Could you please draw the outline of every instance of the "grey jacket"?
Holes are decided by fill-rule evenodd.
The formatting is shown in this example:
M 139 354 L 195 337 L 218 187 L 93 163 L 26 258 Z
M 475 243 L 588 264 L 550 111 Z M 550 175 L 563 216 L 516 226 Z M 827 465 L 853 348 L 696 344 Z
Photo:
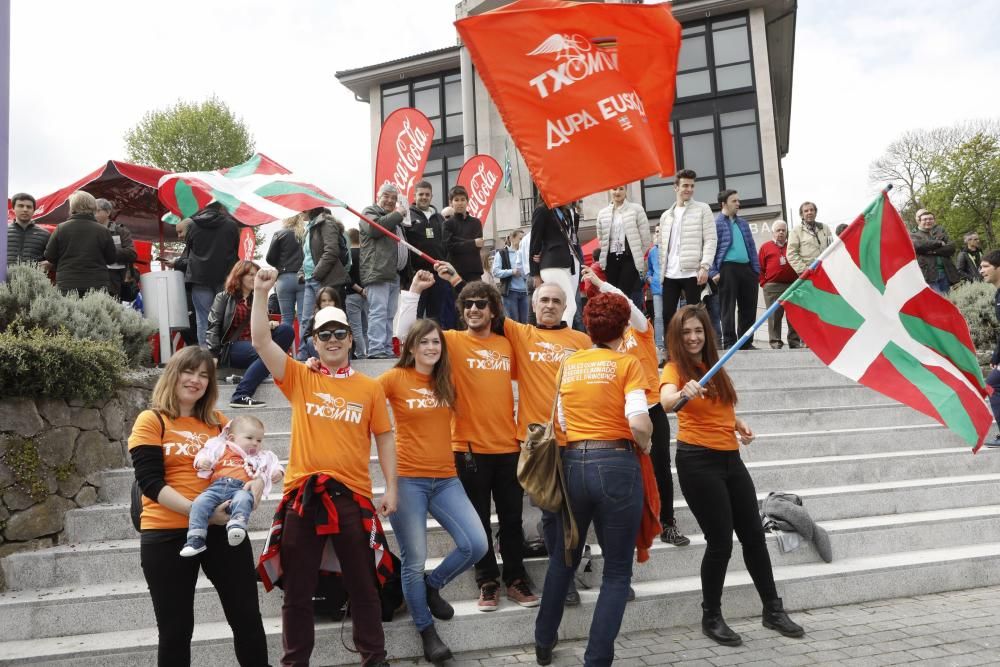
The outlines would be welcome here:
M 823 560 L 828 563 L 833 560 L 832 549 L 827 531 L 815 523 L 802 504 L 801 498 L 795 494 L 772 492 L 763 500 L 761 514 L 775 521 L 779 529 L 797 532 L 804 539 L 812 542 Z
M 630 250 L 635 267 L 641 278 L 645 279 L 646 267 L 645 253 L 652 245 L 650 226 L 645 210 L 640 205 L 627 201 L 622 204 L 621 212 L 626 242 Z M 600 264 L 602 269 L 606 269 L 610 243 L 610 236 L 613 225 L 614 213 L 614 206 L 610 205 L 599 211 L 596 220 L 596 228 L 601 250 Z
M 378 282 L 386 282 L 394 280 L 398 274 L 397 265 L 398 254 L 396 241 L 386 235 L 362 219 L 359 226 L 360 236 L 360 255 L 361 265 L 359 274 L 363 286 Z M 363 210 L 363 214 L 391 232 L 399 236 L 403 236 L 402 215 L 395 211 L 388 212 L 376 205 L 370 205 Z

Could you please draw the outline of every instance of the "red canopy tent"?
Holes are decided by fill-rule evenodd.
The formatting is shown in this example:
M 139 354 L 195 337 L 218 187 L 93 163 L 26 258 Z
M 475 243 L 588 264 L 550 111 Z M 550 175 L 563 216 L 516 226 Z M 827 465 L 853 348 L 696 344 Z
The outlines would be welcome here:
M 178 241 L 173 225 L 164 225 L 160 219 L 167 209 L 159 202 L 157 191 L 159 179 L 170 172 L 120 161 L 109 160 L 106 164 L 75 182 L 37 200 L 33 221 L 43 225 L 54 226 L 69 218 L 68 196 L 77 190 L 84 190 L 98 198 L 106 198 L 114 204 L 114 220 L 127 226 L 131 233 L 139 256 L 137 263 L 142 273 L 149 269 L 152 242 Z M 13 217 L 8 201 L 8 219 L 12 221 Z

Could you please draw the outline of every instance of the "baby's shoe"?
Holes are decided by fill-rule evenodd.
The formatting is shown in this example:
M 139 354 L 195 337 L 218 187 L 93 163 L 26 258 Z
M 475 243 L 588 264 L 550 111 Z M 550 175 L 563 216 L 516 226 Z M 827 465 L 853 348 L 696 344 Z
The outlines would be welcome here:
M 231 523 L 228 529 L 228 541 L 230 546 L 237 546 L 242 543 L 246 536 L 246 528 L 242 525 L 234 525 Z M 233 517 L 234 521 L 240 520 L 245 521 L 245 518 L 241 517 Z
M 207 549 L 205 538 L 201 537 L 190 537 L 187 541 L 185 545 L 180 552 L 180 556 L 185 557 L 191 557 L 201 553 Z

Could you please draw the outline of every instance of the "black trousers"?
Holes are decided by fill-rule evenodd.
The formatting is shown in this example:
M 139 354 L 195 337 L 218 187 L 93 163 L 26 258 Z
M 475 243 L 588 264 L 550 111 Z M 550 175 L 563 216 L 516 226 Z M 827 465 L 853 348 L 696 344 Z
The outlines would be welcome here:
M 697 285 L 697 277 L 681 279 L 664 278 L 662 289 L 663 307 L 662 311 L 664 331 L 669 327 L 669 323 L 678 308 L 679 299 L 682 292 L 688 305 L 699 305 L 702 286 Z
M 642 281 L 639 273 L 636 269 L 631 251 L 626 244 L 625 252 L 608 254 L 605 273 L 609 283 L 618 288 L 641 309 L 643 306 L 641 302 L 642 286 Z
M 754 484 L 737 451 L 722 451 L 678 442 L 676 461 L 681 490 L 704 535 L 707 544 L 701 567 L 701 579 L 705 609 L 716 610 L 721 609 L 721 597 L 728 565 L 732 551 L 734 530 L 742 546 L 745 565 L 763 603 L 778 598 L 771 564 L 759 512 Z
M 499 580 L 501 576 L 494 549 L 490 518 L 491 512 L 490 504 L 491 496 L 498 516 L 498 535 L 500 552 L 503 560 L 502 580 L 507 587 L 517 579 L 527 579 L 523 561 L 523 547 L 524 537 L 522 523 L 523 492 L 516 475 L 519 454 L 472 454 L 473 466 L 467 465 L 465 453 L 457 452 L 455 456 L 459 477 L 468 496 L 481 520 L 485 530 L 489 547 L 487 553 L 474 565 L 477 585 Z
M 237 547 L 229 546 L 225 527 L 210 525 L 206 538 L 207 550 L 193 557 L 182 557 L 178 554 L 185 544 L 186 530 L 143 533 L 140 549 L 141 567 L 151 595 L 158 628 L 158 665 L 165 667 L 189 665 L 191 661 L 191 641 L 194 625 L 194 597 L 199 568 L 204 571 L 218 593 L 226 619 L 233 631 L 236 660 L 242 666 L 268 666 L 267 644 L 259 609 L 257 577 L 250 540 L 245 540 Z
M 758 294 L 758 277 L 747 263 L 723 262 L 720 268 L 720 279 L 719 283 L 721 319 L 723 346 L 727 348 L 733 346 L 742 335 L 751 328 L 756 318 Z
M 650 454 L 661 502 L 660 517 L 661 524 L 673 524 L 675 520 L 673 506 L 673 484 L 670 463 L 670 423 L 662 406 L 658 403 L 647 410 L 653 425 Z

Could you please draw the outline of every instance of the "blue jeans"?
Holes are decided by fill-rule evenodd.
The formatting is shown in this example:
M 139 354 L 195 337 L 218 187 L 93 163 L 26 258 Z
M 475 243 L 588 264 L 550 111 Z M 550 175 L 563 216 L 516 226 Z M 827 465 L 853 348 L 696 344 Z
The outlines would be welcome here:
M 298 275 L 293 272 L 280 273 L 277 279 L 276 289 L 281 315 L 281 323 L 291 326 L 294 321 L 296 313 L 302 314 L 304 305 L 305 285 L 298 282 Z
M 269 371 L 259 357 L 251 342 L 247 340 L 241 340 L 230 343 L 230 366 L 234 368 L 247 369 L 233 393 L 233 399 L 246 396 L 252 397 L 261 382 L 269 375 Z M 271 331 L 272 340 L 280 346 L 283 351 L 287 352 L 294 339 L 294 330 L 292 326 L 285 324 L 280 324 Z
M 197 338 L 199 346 L 206 348 L 207 344 L 206 340 L 207 324 L 208 315 L 214 300 L 217 291 L 208 286 L 198 285 L 193 285 L 191 292 L 192 303 L 195 311 L 197 327 Z
M 945 275 L 939 275 L 938 279 L 931 283 L 930 286 L 933 290 L 942 295 L 947 296 L 951 288 L 951 284 Z
M 312 279 L 307 279 L 303 286 L 303 296 L 302 307 L 299 314 L 300 322 L 300 332 L 305 332 L 306 324 L 313 315 L 315 310 L 315 303 L 316 295 L 321 287 L 319 281 Z
M 562 458 L 570 504 L 576 521 L 580 538 L 573 552 L 573 564 L 565 564 L 562 520 L 559 514 L 543 512 L 543 528 L 550 555 L 535 631 L 535 644 L 545 647 L 554 646 L 563 613 L 565 596 L 579 564 L 587 532 L 592 521 L 604 558 L 602 584 L 591 624 L 584 665 L 611 665 L 614 659 L 614 643 L 620 629 L 630 585 L 635 547 L 642 511 L 644 493 L 639 464 L 633 452 L 613 450 L 564 450 Z
M 424 572 L 427 550 L 427 532 L 426 519 L 428 513 L 443 526 L 457 545 L 428 576 L 427 581 L 432 587 L 439 589 L 473 566 L 488 550 L 487 539 L 479 518 L 458 478 L 399 477 L 397 510 L 389 518 L 398 541 L 402 566 L 401 574 L 404 597 L 418 631 L 431 626 L 433 621 L 426 599 Z
M 396 312 L 400 288 L 398 275 L 391 281 L 376 282 L 366 285 L 369 305 L 368 326 L 368 345 L 367 352 L 369 357 L 381 357 L 394 356 L 392 343 L 393 319 Z
M 986 379 L 987 384 L 995 390 L 989 397 L 989 401 L 991 409 L 998 427 L 1000 429 L 1000 370 L 992 368 Z
M 354 352 L 356 358 L 363 359 L 367 357 L 367 330 L 368 308 L 367 300 L 359 294 L 349 292 L 346 299 L 346 311 L 354 342 Z
M 520 323 L 527 323 L 528 319 L 528 308 L 529 308 L 527 292 L 522 292 L 510 290 L 507 295 L 503 297 L 503 303 L 507 316 L 513 320 Z
M 446 281 L 435 275 L 434 285 L 422 292 L 419 299 L 417 313 L 418 318 L 436 319 L 444 330 L 455 329 L 457 316 L 455 305 L 455 297 L 452 286 Z
M 195 537 L 205 538 L 207 534 L 208 522 L 216 507 L 227 500 L 231 501 L 229 511 L 231 518 L 227 524 L 227 528 L 238 527 L 245 529 L 250 514 L 253 509 L 253 497 L 250 492 L 243 490 L 245 482 L 238 479 L 227 477 L 220 477 L 211 483 L 209 487 L 204 491 L 193 501 L 189 516 L 189 524 L 187 534 L 188 541 Z

